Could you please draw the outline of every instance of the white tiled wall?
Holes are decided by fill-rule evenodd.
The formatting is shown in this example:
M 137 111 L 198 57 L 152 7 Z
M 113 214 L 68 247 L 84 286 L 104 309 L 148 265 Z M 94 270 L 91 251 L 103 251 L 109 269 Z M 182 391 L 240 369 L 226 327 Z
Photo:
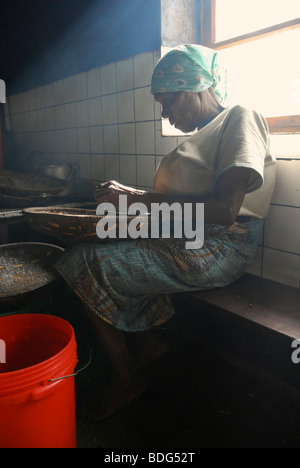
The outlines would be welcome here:
M 266 219 L 262 241 L 257 251 L 256 257 L 249 271 L 254 274 L 298 288 L 300 287 L 300 135 L 291 135 L 281 136 L 271 136 L 274 154 L 277 156 L 277 177 L 272 201 L 268 215 Z
M 184 137 L 163 137 L 161 133 L 160 106 L 155 104 L 150 92 L 150 82 L 152 70 L 158 58 L 158 52 L 147 52 L 122 61 L 91 70 L 9 98 L 9 102 L 5 106 L 6 124 L 14 133 L 17 150 L 20 156 L 27 156 L 33 152 L 37 152 L 38 161 L 45 163 L 76 163 L 79 167 L 77 188 L 79 192 L 91 192 L 95 184 L 110 179 L 115 179 L 125 184 L 151 190 L 153 174 L 162 156 L 171 151 Z M 276 186 L 269 214 L 265 222 L 264 233 L 255 258 L 249 272 L 296 287 L 300 286 L 300 135 L 272 136 L 275 154 L 278 158 Z
M 165 138 L 161 137 L 160 110 L 150 92 L 151 73 L 158 58 L 158 52 L 146 52 L 130 58 L 66 78 L 42 87 L 10 97 L 5 108 L 7 128 L 14 132 L 17 154 L 25 158 L 34 152 L 38 163 L 75 163 L 79 167 L 77 191 L 92 191 L 94 184 L 110 179 L 117 179 L 123 183 L 151 190 L 153 174 L 161 156 L 177 144 L 178 138 Z

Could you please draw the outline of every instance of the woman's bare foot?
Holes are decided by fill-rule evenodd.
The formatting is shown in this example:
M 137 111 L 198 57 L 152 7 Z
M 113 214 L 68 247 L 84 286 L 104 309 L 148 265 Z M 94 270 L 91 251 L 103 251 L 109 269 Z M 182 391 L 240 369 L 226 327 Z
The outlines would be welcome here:
M 135 346 L 134 358 L 135 364 L 137 369 L 142 369 L 154 361 L 163 356 L 171 349 L 171 343 L 155 330 L 148 331 L 139 333 L 134 336 L 134 348 Z
M 126 406 L 130 402 L 136 399 L 146 390 L 146 386 L 145 382 L 139 380 L 126 385 L 116 381 L 110 383 L 107 387 L 102 389 L 96 398 L 83 402 L 80 405 L 78 409 L 78 416 L 84 419 L 86 419 L 92 422 L 99 422 L 111 416 Z

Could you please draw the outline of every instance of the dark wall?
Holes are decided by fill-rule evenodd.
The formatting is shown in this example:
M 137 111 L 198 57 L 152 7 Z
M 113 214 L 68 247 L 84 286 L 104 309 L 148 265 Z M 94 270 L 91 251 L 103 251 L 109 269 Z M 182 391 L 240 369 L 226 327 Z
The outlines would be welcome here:
M 0 11 L 0 78 L 5 80 L 8 94 L 24 91 L 71 75 L 146 51 L 158 49 L 160 45 L 160 0 L 1 0 Z

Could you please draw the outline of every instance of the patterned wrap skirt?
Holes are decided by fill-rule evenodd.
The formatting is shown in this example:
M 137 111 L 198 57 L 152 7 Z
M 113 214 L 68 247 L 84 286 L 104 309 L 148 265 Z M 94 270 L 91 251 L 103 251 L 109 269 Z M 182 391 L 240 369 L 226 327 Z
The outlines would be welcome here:
M 107 322 L 124 331 L 143 331 L 166 322 L 175 313 L 172 301 L 172 294 L 191 291 L 198 291 L 222 287 L 234 282 L 244 274 L 253 259 L 260 236 L 264 220 L 252 220 L 244 223 L 234 223 L 231 227 L 211 224 L 205 226 L 203 247 L 199 249 L 185 249 L 185 239 L 145 239 L 87 243 L 79 243 L 67 250 L 56 266 L 58 271 L 84 303 L 98 316 Z

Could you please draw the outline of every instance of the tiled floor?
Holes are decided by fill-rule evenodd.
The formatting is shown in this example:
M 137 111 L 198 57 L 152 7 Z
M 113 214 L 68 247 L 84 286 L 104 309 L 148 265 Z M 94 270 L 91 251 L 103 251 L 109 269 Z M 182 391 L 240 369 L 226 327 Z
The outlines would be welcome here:
M 140 397 L 129 404 L 125 408 L 101 423 L 95 424 L 78 419 L 78 448 L 187 448 L 191 449 L 204 448 L 300 448 L 300 402 L 282 385 L 265 381 L 248 370 L 247 365 L 240 360 L 223 355 L 204 342 L 180 344 L 144 369 L 144 375 L 148 382 L 148 390 Z M 93 379 L 101 365 L 96 359 L 85 375 L 78 376 L 77 385 L 79 403 L 84 394 L 84 387 L 86 380 Z
M 78 448 L 131 449 L 170 448 L 195 450 L 202 448 L 300 448 L 300 401 L 299 392 L 284 382 L 252 365 L 238 353 L 239 347 L 233 346 L 233 353 L 226 345 L 221 348 L 205 332 L 203 338 L 198 336 L 199 330 L 204 329 L 204 322 L 198 323 L 197 336 L 190 339 L 190 332 L 193 326 L 187 327 L 188 333 L 183 328 L 188 324 L 186 310 L 183 316 L 184 322 L 178 321 L 175 327 L 168 325 L 159 329 L 160 337 L 169 347 L 168 352 L 143 368 L 142 373 L 148 385 L 145 393 L 109 418 L 97 424 L 78 418 L 77 423 Z M 74 327 L 78 346 L 79 368 L 87 362 L 89 355 L 87 347 L 91 346 L 93 350 L 92 363 L 75 378 L 77 401 L 78 405 L 89 397 L 91 390 L 97 392 L 107 375 L 108 368 L 103 353 L 98 349 L 94 335 L 83 314 L 81 304 L 73 292 L 66 291 L 65 286 L 62 291 L 57 290 L 57 297 L 44 303 L 48 306 L 40 312 L 57 314 L 70 322 Z M 222 336 L 226 336 L 229 341 L 234 341 L 232 324 L 226 329 L 219 321 L 209 325 L 207 329 L 221 328 Z M 257 337 L 245 332 L 241 338 L 250 349 L 249 337 L 252 337 L 252 346 L 257 347 Z M 134 346 L 134 339 L 128 343 Z
M 238 351 L 231 352 L 226 345 L 221 348 L 204 333 L 203 337 L 190 339 L 190 331 L 184 333 L 184 326 L 187 322 L 187 315 L 185 311 L 183 320 L 176 329 L 168 325 L 159 329 L 160 337 L 170 348 L 163 356 L 143 367 L 142 373 L 148 385 L 145 393 L 109 418 L 97 424 L 91 423 L 78 417 L 77 424 L 78 448 L 101 448 L 106 449 L 149 448 L 188 448 L 192 450 L 203 448 L 300 448 L 300 399 L 297 391 L 284 382 L 259 370 L 238 354 L 239 347 L 232 347 Z M 57 297 L 53 300 L 44 302 L 48 306 L 40 312 L 57 314 L 70 322 L 74 327 L 78 346 L 79 368 L 83 366 L 88 359 L 87 346 L 93 347 L 93 362 L 75 378 L 76 385 L 77 405 L 88 398 L 91 390 L 96 391 L 106 377 L 108 368 L 103 353 L 98 350 L 93 332 L 86 322 L 80 302 L 75 295 L 64 287 L 62 291 L 57 290 Z M 227 329 L 218 322 L 208 326 L 214 330 L 218 327 L 223 335 L 232 342 L 234 329 L 231 324 Z M 241 338 L 249 348 L 249 334 L 244 334 Z M 197 332 L 204 327 L 203 319 Z M 254 335 L 254 346 L 257 346 L 257 339 Z

